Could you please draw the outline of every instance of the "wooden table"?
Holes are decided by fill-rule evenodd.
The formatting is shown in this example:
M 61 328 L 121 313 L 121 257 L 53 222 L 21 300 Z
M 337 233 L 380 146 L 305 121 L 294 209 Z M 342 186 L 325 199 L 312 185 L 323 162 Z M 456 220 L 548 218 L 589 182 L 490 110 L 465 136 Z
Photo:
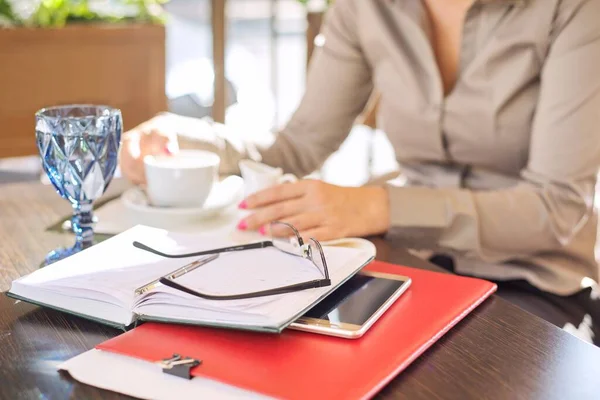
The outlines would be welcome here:
M 380 398 L 437 399 L 600 399 L 600 349 L 585 343 L 542 320 L 494 296 L 477 309 L 445 336 L 380 393 Z M 21 303 L 0 295 L 0 399 L 127 398 L 116 394 L 82 385 L 55 371 L 58 364 L 119 333 L 119 331 L 75 317 Z M 57 246 L 71 243 L 73 237 L 45 232 L 45 228 L 70 211 L 70 206 L 49 187 L 36 184 L 0 185 L 0 291 L 6 290 L 12 280 L 35 269 L 47 251 Z M 378 259 L 427 269 L 438 268 L 412 256 L 398 245 L 378 239 L 373 241 L 378 245 Z M 115 182 L 110 191 L 115 193 L 122 189 L 122 182 Z

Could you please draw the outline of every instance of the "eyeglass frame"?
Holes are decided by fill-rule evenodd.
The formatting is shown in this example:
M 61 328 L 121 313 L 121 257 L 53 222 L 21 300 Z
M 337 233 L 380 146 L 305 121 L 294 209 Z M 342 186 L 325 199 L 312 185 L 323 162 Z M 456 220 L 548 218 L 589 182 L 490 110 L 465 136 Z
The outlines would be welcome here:
M 197 297 L 209 300 L 236 300 L 270 296 L 275 295 L 288 293 L 315 288 L 326 287 L 331 285 L 331 281 L 324 253 L 320 242 L 313 238 L 309 239 L 316 244 L 323 264 L 323 279 L 317 279 L 260 291 L 231 295 L 211 295 L 196 291 L 173 280 L 178 277 L 184 274 L 173 275 L 169 274 L 162 277 L 157 280 L 164 285 Z M 297 254 L 290 252 L 284 250 L 275 245 L 273 240 L 252 243 L 184 254 L 168 254 L 152 248 L 137 241 L 133 241 L 133 246 L 139 249 L 167 258 L 188 258 L 212 255 L 224 253 L 272 247 L 287 254 L 307 259 L 312 263 L 320 270 L 318 264 L 314 261 L 312 248 L 309 243 L 305 243 L 298 231 L 293 225 L 280 221 L 272 221 L 269 226 L 276 224 L 287 226 L 294 232 L 300 249 L 303 254 Z

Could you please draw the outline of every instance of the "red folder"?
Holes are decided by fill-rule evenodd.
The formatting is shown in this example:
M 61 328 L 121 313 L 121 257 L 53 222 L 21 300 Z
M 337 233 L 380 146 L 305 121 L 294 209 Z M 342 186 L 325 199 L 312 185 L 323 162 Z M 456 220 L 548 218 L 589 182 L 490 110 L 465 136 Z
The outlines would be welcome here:
M 361 399 L 373 396 L 443 335 L 496 290 L 496 285 L 487 281 L 393 265 L 375 261 L 365 269 L 381 272 L 404 275 L 412 278 L 412 285 L 361 339 L 344 339 L 286 329 L 281 335 L 152 323 L 146 323 L 124 334 L 99 345 L 99 349 L 154 362 L 171 357 L 175 353 L 203 360 L 202 364 L 192 370 L 192 375 L 210 378 L 228 384 L 278 398 L 291 399 Z

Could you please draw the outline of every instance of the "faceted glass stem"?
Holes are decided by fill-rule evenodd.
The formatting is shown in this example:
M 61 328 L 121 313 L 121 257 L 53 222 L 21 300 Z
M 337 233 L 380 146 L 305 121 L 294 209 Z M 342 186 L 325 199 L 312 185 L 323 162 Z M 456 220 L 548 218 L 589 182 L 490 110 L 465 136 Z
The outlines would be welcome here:
M 72 247 L 55 249 L 48 254 L 41 266 L 46 266 L 75 254 L 82 250 L 90 247 L 93 245 L 94 237 L 93 228 L 94 220 L 92 203 L 87 203 L 83 204 L 72 204 L 73 210 L 73 215 L 71 219 L 71 229 L 74 233 L 76 237 L 76 242 Z
M 73 204 L 74 214 L 72 220 L 72 229 L 76 237 L 75 249 L 80 250 L 88 248 L 92 246 L 94 237 L 93 226 L 94 222 L 93 213 L 93 206 L 91 202 L 87 204 Z

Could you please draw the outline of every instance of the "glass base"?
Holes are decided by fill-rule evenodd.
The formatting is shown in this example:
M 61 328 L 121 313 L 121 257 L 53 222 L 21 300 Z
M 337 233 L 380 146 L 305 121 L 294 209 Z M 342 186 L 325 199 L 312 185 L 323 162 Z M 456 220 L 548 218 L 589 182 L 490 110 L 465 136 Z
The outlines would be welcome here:
M 40 264 L 40 268 L 47 266 L 58 261 L 62 260 L 83 250 L 85 248 L 77 244 L 72 247 L 66 248 L 58 248 L 48 253 L 44 261 Z M 108 239 L 114 235 L 95 234 L 91 245 L 95 245 L 103 241 Z M 89 244 L 86 248 L 92 247 Z
M 84 245 L 77 243 L 73 246 L 68 248 L 58 248 L 49 252 L 44 260 L 40 266 L 41 267 L 47 266 L 56 262 L 64 259 L 96 244 L 106 239 L 99 235 L 99 237 L 94 237 L 91 244 Z
M 83 249 L 78 246 L 74 246 L 69 248 L 59 248 L 52 251 L 48 253 L 44 261 L 41 266 L 42 267 L 47 266 L 70 256 L 77 253 Z

